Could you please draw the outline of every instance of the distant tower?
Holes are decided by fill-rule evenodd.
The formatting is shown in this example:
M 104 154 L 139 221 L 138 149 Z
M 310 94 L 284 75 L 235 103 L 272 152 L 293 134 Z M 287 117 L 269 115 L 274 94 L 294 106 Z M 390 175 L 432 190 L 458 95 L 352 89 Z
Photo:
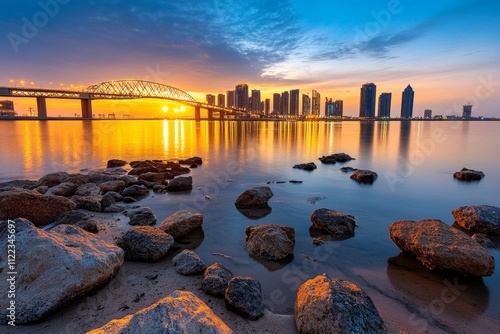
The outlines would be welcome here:
M 462 118 L 465 120 L 469 120 L 471 119 L 472 109 L 472 105 L 470 104 L 466 104 L 468 105 L 463 105 L 463 111 Z
M 252 111 L 257 112 L 261 111 L 260 110 L 261 102 L 261 94 L 260 90 L 252 90 L 251 93 L 251 99 Z
M 217 101 L 218 101 L 217 105 L 220 107 L 225 107 L 225 98 L 224 94 L 218 94 Z
M 334 103 L 331 97 L 329 100 L 327 96 L 325 99 L 325 116 L 327 117 L 331 117 L 335 116 L 335 101 Z
M 432 111 L 431 109 L 427 109 L 425 110 L 424 111 L 424 119 L 431 119 L 432 117 Z
M 281 110 L 280 104 L 281 96 L 279 93 L 274 93 L 273 96 L 273 114 L 278 115 L 276 114 L 280 114 Z
M 362 85 L 360 97 L 360 110 L 359 117 L 374 118 L 375 116 L 376 92 L 376 85 L 373 83 L 367 83 Z
M 249 98 L 248 85 L 243 83 L 239 84 L 235 87 L 235 104 L 236 108 L 247 110 L 248 110 Z
M 389 119 L 390 117 L 391 105 L 392 93 L 383 93 L 379 96 L 378 111 L 378 118 L 383 119 Z
M 411 86 L 409 84 L 405 89 L 402 94 L 401 113 L 401 118 L 408 119 L 412 118 L 413 112 L 414 92 Z
M 299 116 L 299 89 L 295 89 L 290 91 L 290 115 L 295 116 Z
M 321 104 L 320 97 L 320 93 L 315 90 L 313 90 L 312 93 L 312 105 L 311 103 L 312 109 L 312 115 L 315 116 L 320 116 L 320 102 Z
M 333 103 L 335 104 L 334 115 L 334 116 L 339 117 L 343 117 L 343 100 L 337 100 Z
M 308 94 L 303 94 L 302 97 L 302 115 L 307 116 L 309 116 L 311 112 L 311 100 Z
M 268 116 L 270 112 L 270 99 L 268 98 L 266 98 L 264 102 L 264 112 L 266 116 Z
M 234 90 L 232 91 L 228 91 L 226 92 L 227 100 L 227 107 L 230 108 L 234 107 L 235 105 L 235 92 Z
M 207 104 L 211 105 L 215 105 L 215 95 L 209 94 L 206 95 L 206 100 Z
M 281 94 L 280 102 L 280 106 L 281 110 L 280 111 L 281 115 L 288 115 L 289 111 L 289 93 L 290 92 L 286 91 Z

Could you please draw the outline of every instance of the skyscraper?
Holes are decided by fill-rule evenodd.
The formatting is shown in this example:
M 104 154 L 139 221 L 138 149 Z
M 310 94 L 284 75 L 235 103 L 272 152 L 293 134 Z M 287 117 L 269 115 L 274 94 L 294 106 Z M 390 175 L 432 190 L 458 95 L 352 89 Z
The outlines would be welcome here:
M 290 91 L 290 115 L 293 116 L 299 116 L 299 89 L 295 89 Z
M 320 97 L 320 93 L 315 90 L 313 90 L 312 93 L 312 115 L 315 116 L 320 116 L 320 102 L 321 104 Z
M 222 93 L 218 94 L 217 100 L 217 102 L 218 100 L 217 105 L 221 107 L 225 107 L 225 98 L 224 94 L 220 94 Z
M 264 102 L 264 112 L 266 116 L 268 116 L 270 112 L 270 99 L 268 98 L 266 98 Z
M 302 97 L 302 115 L 305 116 L 309 116 L 311 112 L 311 100 L 308 94 L 303 94 Z
M 470 120 L 471 119 L 472 109 L 472 105 L 470 104 L 466 104 L 468 105 L 463 105 L 463 111 L 462 118 L 466 120 Z
M 424 118 L 427 119 L 431 119 L 432 117 L 432 110 L 428 109 L 424 110 Z
M 373 83 L 367 83 L 362 85 L 360 97 L 360 110 L 359 117 L 374 118 L 375 116 L 376 92 L 376 85 Z
M 207 104 L 211 105 L 215 105 L 215 95 L 211 94 L 207 94 L 206 96 L 206 100 Z
M 281 94 L 280 103 L 280 114 L 283 115 L 288 115 L 289 109 L 289 93 L 290 92 L 286 91 Z
M 414 92 L 411 86 L 409 84 L 405 89 L 402 94 L 401 113 L 401 118 L 403 118 L 407 119 L 412 118 L 413 112 Z
M 331 97 L 329 100 L 327 96 L 325 99 L 325 116 L 327 117 L 331 117 L 335 116 L 335 103 Z
M 274 93 L 273 96 L 273 114 L 280 114 L 281 110 L 280 104 L 281 96 L 279 93 Z
M 391 118 L 390 117 L 391 105 L 392 93 L 383 93 L 379 96 L 378 109 L 378 118 L 385 119 Z
M 227 100 L 227 107 L 230 108 L 234 107 L 235 105 L 235 91 L 228 91 L 226 92 Z
M 335 104 L 334 116 L 339 117 L 343 117 L 343 100 L 337 100 L 333 103 Z
M 242 84 L 238 84 L 235 88 L 235 104 L 236 108 L 247 110 L 248 110 L 249 97 L 248 86 L 247 84 L 240 83 Z
M 261 94 L 260 90 L 252 90 L 251 93 L 251 101 L 252 111 L 255 112 L 260 112 L 261 102 Z

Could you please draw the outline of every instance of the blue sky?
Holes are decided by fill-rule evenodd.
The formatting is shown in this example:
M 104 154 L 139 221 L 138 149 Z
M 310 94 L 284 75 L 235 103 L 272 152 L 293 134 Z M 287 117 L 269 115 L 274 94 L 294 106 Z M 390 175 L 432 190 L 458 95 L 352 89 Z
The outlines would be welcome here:
M 190 92 L 200 98 L 206 93 L 225 92 L 239 82 L 246 82 L 253 88 L 261 89 L 266 97 L 272 93 L 297 88 L 304 94 L 316 89 L 324 96 L 345 100 L 346 115 L 357 115 L 359 106 L 359 87 L 366 82 L 377 83 L 377 93 L 393 92 L 392 115 L 398 115 L 400 106 L 401 91 L 410 83 L 415 90 L 415 115 L 421 115 L 426 108 L 433 109 L 435 114 L 459 113 L 454 109 L 466 102 L 473 102 L 475 115 L 500 116 L 500 48 L 500 2 L 492 0 L 424 1 L 409 0 L 367 1 L 307 1 L 303 0 L 273 1 L 260 0 L 250 1 L 222 0 L 192 1 L 122 1 L 118 0 L 90 1 L 64 0 L 4 1 L 0 12 L 1 54 L 2 70 L 0 76 L 0 85 L 8 85 L 10 80 L 32 82 L 36 85 L 86 85 L 111 79 L 136 78 L 162 82 Z

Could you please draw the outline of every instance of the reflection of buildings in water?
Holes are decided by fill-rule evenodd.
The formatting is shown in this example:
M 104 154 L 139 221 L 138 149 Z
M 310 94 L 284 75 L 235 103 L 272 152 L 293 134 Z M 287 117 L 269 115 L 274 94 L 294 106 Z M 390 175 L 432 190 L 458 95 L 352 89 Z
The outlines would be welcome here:
M 390 121 L 379 121 L 378 124 L 377 128 L 377 132 L 378 144 L 380 145 L 383 143 L 387 144 L 388 142 L 388 137 Z
M 327 151 L 329 151 L 321 154 L 331 153 L 335 153 L 337 148 L 342 146 L 342 135 L 343 123 L 341 122 L 326 122 L 324 123 L 325 129 L 325 136 L 327 139 Z
M 399 154 L 400 158 L 404 158 L 407 162 L 408 159 L 409 151 L 409 146 L 411 134 L 411 128 L 412 124 L 411 121 L 401 121 L 400 123 L 399 148 Z
M 375 125 L 373 121 L 360 121 L 360 136 L 359 140 L 360 144 L 360 155 L 366 157 L 366 160 L 370 160 L 373 154 L 373 150 L 374 132 Z

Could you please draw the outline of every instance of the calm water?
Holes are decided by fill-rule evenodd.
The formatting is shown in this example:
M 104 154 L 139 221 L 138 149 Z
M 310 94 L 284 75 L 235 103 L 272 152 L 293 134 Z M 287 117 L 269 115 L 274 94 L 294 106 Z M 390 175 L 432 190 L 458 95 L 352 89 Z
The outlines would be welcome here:
M 428 272 L 417 266 L 409 270 L 387 261 L 401 252 L 389 239 L 388 226 L 396 220 L 409 219 L 438 218 L 452 225 L 451 210 L 459 206 L 485 204 L 500 206 L 500 161 L 498 155 L 498 144 L 500 140 L 500 122 L 380 122 L 370 123 L 348 122 L 333 123 L 271 122 L 113 121 L 81 122 L 77 121 L 0 121 L 0 181 L 24 178 L 35 179 L 52 171 L 104 167 L 108 159 L 117 158 L 129 161 L 141 159 L 166 159 L 198 155 L 204 158 L 203 167 L 192 170 L 194 189 L 191 193 L 157 195 L 142 200 L 141 204 L 152 208 L 160 221 L 175 211 L 186 207 L 205 214 L 204 239 L 196 250 L 207 263 L 222 262 L 231 268 L 235 274 L 253 276 L 262 283 L 269 308 L 280 313 L 292 313 L 295 291 L 301 282 L 323 272 L 356 282 L 366 290 L 385 315 L 384 307 L 399 307 L 406 310 L 397 321 L 408 323 L 408 328 L 419 329 L 422 324 L 407 315 L 417 310 L 419 316 L 427 314 L 437 328 L 447 332 L 451 323 L 462 322 L 466 331 L 493 331 L 500 328 L 500 267 L 492 277 L 461 282 L 466 287 L 454 301 L 446 304 L 443 309 L 433 309 L 433 301 L 440 298 L 444 280 L 454 278 Z M 251 258 L 243 248 L 245 226 L 264 223 L 279 223 L 295 227 L 297 236 L 294 258 L 286 263 L 264 263 Z M 355 237 L 340 241 L 331 241 L 320 247 L 311 244 L 309 215 L 320 206 L 355 215 L 358 226 Z M 249 219 L 233 207 L 234 200 L 245 189 L 272 181 L 303 180 L 303 184 L 269 184 L 275 194 L 269 203 L 273 210 L 261 219 Z M 380 176 L 373 185 L 359 185 L 339 170 L 346 165 L 376 171 Z M 481 170 L 487 175 L 481 182 L 461 183 L 454 180 L 452 174 L 463 167 Z M 336 152 L 346 152 L 357 159 L 345 164 L 323 165 L 316 158 Z M 319 168 L 312 172 L 293 169 L 293 164 L 315 161 Z M 500 251 L 491 249 L 499 268 Z M 216 256 L 213 252 L 231 255 L 232 260 Z M 203 200 L 205 194 L 211 195 L 212 200 Z M 413 261 L 402 261 L 411 266 Z

